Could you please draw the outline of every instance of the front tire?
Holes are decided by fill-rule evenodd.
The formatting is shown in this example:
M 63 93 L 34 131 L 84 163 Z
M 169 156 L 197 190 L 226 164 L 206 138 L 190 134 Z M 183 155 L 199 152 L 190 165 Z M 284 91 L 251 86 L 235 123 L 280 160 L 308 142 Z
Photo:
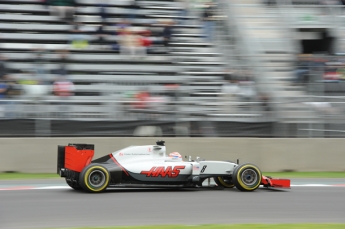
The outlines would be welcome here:
M 109 172 L 104 166 L 96 164 L 90 164 L 90 165 L 84 168 L 80 175 L 79 180 L 80 185 L 83 189 L 84 190 L 89 192 L 98 193 L 103 191 L 107 188 L 110 181 L 110 176 Z
M 252 164 L 243 164 L 236 167 L 233 174 L 233 180 L 235 187 L 241 191 L 253 191 L 257 189 L 260 185 L 261 184 L 262 174 L 259 168 L 256 166 Z

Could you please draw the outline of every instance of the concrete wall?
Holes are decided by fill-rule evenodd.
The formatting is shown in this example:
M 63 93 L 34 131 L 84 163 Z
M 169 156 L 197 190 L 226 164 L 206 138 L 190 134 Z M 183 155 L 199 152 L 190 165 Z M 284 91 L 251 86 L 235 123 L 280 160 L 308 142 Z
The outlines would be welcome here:
M 294 139 L 272 139 L 250 138 L 164 138 L 167 148 L 167 152 L 177 151 L 184 155 L 200 156 L 201 158 L 211 160 L 230 160 L 234 161 L 240 157 L 240 163 L 249 162 L 253 163 L 260 167 L 262 171 L 282 171 L 286 170 L 305 171 L 345 171 L 345 141 L 342 139 L 302 139 L 298 138 Z M 7 171 L 14 171 L 35 173 L 38 172 L 53 173 L 56 171 L 57 149 L 57 145 L 66 145 L 69 143 L 84 143 L 95 144 L 95 158 L 105 155 L 130 145 L 146 145 L 155 144 L 157 138 L 0 138 L 0 172 Z

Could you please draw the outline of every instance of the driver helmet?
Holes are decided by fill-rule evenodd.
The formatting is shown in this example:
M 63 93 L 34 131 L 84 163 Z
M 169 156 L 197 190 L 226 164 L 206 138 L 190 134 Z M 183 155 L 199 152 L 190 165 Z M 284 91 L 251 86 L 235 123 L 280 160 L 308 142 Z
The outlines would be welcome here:
M 182 157 L 180 153 L 176 152 L 173 152 L 169 154 L 169 158 L 176 160 L 182 160 Z

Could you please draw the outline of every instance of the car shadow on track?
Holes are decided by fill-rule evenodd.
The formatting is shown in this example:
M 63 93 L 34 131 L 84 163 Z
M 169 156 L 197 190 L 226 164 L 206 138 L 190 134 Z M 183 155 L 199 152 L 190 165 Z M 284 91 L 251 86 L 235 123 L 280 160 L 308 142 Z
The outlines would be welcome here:
M 259 188 L 255 191 L 266 192 L 278 192 L 276 193 L 283 192 L 287 192 L 291 190 L 292 189 L 287 189 L 283 188 L 285 189 L 271 188 L 270 188 L 263 187 Z
M 148 193 L 163 192 L 167 193 L 172 192 L 192 192 L 223 191 L 234 192 L 249 193 L 247 192 L 242 192 L 235 188 L 212 187 L 167 187 L 169 188 L 163 187 L 129 187 L 131 188 L 125 187 L 111 187 L 106 190 L 102 193 Z M 282 189 L 264 188 L 260 188 L 256 190 L 255 189 L 254 193 L 257 192 L 271 192 L 269 193 L 275 192 L 279 193 L 280 192 L 286 192 L 290 190 L 288 189 Z M 82 190 L 75 190 L 69 189 L 64 191 L 70 193 L 87 194 L 91 194 L 93 193 L 89 193 Z

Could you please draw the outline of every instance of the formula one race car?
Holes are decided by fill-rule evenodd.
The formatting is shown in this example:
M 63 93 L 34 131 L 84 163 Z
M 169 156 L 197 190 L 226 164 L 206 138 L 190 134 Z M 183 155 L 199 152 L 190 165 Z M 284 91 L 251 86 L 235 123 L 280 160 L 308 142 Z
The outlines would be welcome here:
M 192 160 L 190 156 L 187 161 L 183 161 L 182 157 L 179 153 L 175 152 L 166 155 L 166 148 L 163 141 L 157 141 L 155 145 L 133 146 L 128 147 L 94 160 L 92 160 L 94 153 L 94 145 L 86 144 L 70 144 L 67 146 L 58 146 L 58 153 L 57 172 L 61 177 L 65 177 L 67 184 L 72 188 L 76 190 L 84 190 L 90 192 L 102 192 L 108 187 L 125 187 L 142 186 L 147 187 L 158 186 L 181 187 L 201 187 L 204 180 L 212 177 L 217 185 L 226 188 L 231 188 L 235 187 L 239 190 L 244 191 L 254 191 L 261 185 L 266 187 L 283 188 L 290 188 L 290 180 L 284 179 L 273 179 L 270 177 L 262 176 L 260 169 L 256 166 L 252 164 L 241 164 L 232 162 L 200 160 L 199 158 Z

